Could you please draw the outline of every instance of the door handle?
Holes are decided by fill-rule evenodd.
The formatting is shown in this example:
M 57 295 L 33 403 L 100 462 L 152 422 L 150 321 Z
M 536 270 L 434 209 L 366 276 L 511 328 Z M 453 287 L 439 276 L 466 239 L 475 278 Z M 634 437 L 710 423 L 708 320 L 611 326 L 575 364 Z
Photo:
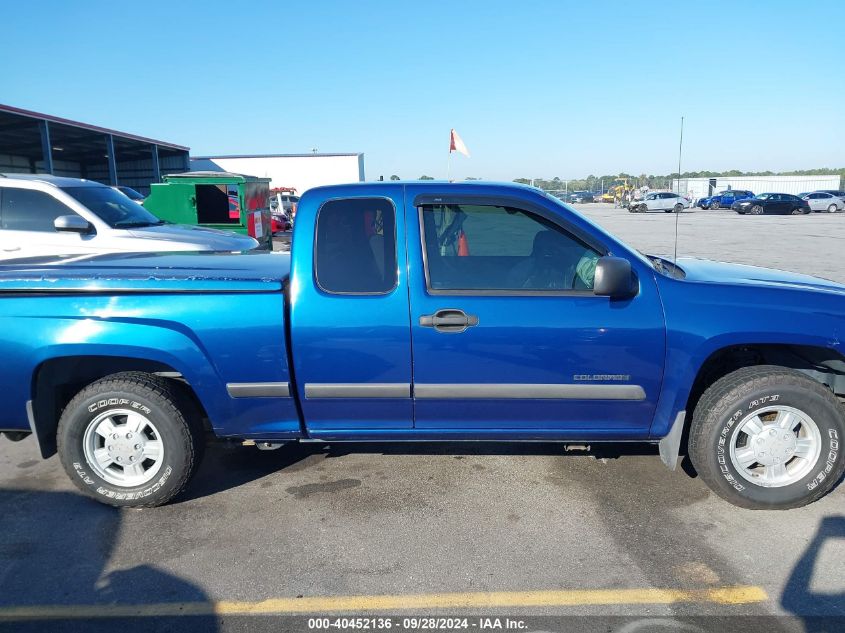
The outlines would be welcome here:
M 21 247 L 17 246 L 18 247 L 10 247 L 7 248 L 5 247 L 1 249 L 5 252 L 13 252 L 21 250 Z
M 422 327 L 432 327 L 437 331 L 441 332 L 458 333 L 463 332 L 469 327 L 477 325 L 479 321 L 477 316 L 473 315 L 467 315 L 464 311 L 457 309 L 441 309 L 430 315 L 423 315 L 419 317 L 419 325 Z

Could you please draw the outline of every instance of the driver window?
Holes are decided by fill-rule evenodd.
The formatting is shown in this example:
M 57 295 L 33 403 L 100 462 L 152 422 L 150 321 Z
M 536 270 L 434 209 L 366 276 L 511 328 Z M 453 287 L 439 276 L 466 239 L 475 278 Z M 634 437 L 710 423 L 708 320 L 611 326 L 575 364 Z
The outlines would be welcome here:
M 537 215 L 512 207 L 485 205 L 423 205 L 420 209 L 423 228 L 429 290 L 510 291 L 590 291 L 593 287 L 595 269 L 600 253 L 560 227 Z

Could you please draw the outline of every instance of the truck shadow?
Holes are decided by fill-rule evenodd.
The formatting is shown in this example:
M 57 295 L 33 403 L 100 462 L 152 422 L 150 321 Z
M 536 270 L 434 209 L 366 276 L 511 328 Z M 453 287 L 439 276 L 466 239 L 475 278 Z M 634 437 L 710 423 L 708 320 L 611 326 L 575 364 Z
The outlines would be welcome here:
M 813 539 L 809 542 L 798 562 L 793 569 L 782 594 L 781 605 L 784 610 L 800 618 L 807 633 L 824 633 L 845 630 L 845 576 L 840 568 L 832 569 L 828 561 L 832 555 L 828 550 L 826 558 L 823 551 L 826 544 L 840 547 L 845 545 L 845 515 L 823 517 Z M 814 584 L 824 585 L 832 582 L 836 586 L 827 591 L 823 588 L 814 588 Z
M 0 549 L 0 630 L 29 631 L 96 631 L 133 630 L 156 631 L 217 631 L 216 618 L 210 615 L 175 618 L 148 616 L 139 618 L 97 617 L 92 619 L 80 611 L 79 607 L 119 605 L 126 606 L 166 603 L 208 603 L 209 599 L 200 587 L 156 568 L 156 551 L 150 551 L 145 563 L 128 569 L 109 569 L 109 561 L 118 548 L 127 546 L 119 542 L 123 511 L 97 504 L 78 494 L 17 489 L 1 489 L 0 497 L 0 533 L 4 534 Z M 13 607 L 65 608 L 58 618 L 46 620 L 12 620 L 4 612 Z M 135 558 L 141 553 L 133 551 Z
M 564 457 L 586 454 L 582 450 L 567 451 L 562 443 L 544 442 L 474 442 L 418 442 L 292 443 L 272 451 L 262 451 L 255 448 L 213 443 L 208 446 L 200 469 L 186 491 L 172 503 L 182 503 L 239 487 L 281 471 L 296 472 L 322 460 L 357 453 L 403 456 L 412 455 L 451 455 L 458 459 L 471 456 L 501 456 L 514 455 L 557 456 Z M 596 459 L 621 459 L 631 456 L 653 456 L 657 459 L 658 451 L 656 445 L 633 443 L 592 444 L 589 454 Z

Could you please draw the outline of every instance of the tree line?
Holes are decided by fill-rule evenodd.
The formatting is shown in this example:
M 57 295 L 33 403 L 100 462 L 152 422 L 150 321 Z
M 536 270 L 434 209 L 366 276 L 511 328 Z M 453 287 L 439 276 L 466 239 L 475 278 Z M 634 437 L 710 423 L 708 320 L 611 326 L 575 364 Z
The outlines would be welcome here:
M 673 181 L 679 179 L 679 174 L 675 172 L 664 175 L 643 174 L 635 175 L 623 172 L 616 175 L 606 175 L 600 176 L 590 175 L 583 179 L 576 179 L 566 182 L 557 177 L 550 180 L 538 179 L 516 178 L 514 182 L 525 184 L 531 184 L 545 190 L 567 189 L 571 191 L 584 190 L 596 192 L 616 184 L 625 178 L 632 185 L 636 187 L 646 186 L 652 189 L 670 189 Z M 793 176 L 816 175 L 839 175 L 841 183 L 845 183 L 845 168 L 822 168 L 776 172 L 772 171 L 743 171 L 739 170 L 717 171 L 688 171 L 680 174 L 680 179 L 693 178 L 734 177 L 751 176 Z
M 583 190 L 597 192 L 606 189 L 626 178 L 631 185 L 638 187 L 646 186 L 652 189 L 670 189 L 673 181 L 679 178 L 678 172 L 662 175 L 645 174 L 635 175 L 622 172 L 614 175 L 590 175 L 582 179 L 573 179 L 566 181 L 558 177 L 550 179 L 534 178 L 516 178 L 513 182 L 532 185 L 544 190 L 563 190 L 576 191 Z M 815 175 L 839 175 L 841 184 L 845 184 L 845 167 L 841 168 L 825 168 L 776 172 L 770 171 L 742 171 L 738 170 L 718 171 L 689 171 L 681 173 L 680 178 L 702 178 L 756 176 L 792 176 Z M 431 176 L 422 175 L 417 180 L 435 180 Z M 481 180 L 474 177 L 468 177 L 464 180 Z M 399 180 L 398 176 L 392 175 L 390 180 Z

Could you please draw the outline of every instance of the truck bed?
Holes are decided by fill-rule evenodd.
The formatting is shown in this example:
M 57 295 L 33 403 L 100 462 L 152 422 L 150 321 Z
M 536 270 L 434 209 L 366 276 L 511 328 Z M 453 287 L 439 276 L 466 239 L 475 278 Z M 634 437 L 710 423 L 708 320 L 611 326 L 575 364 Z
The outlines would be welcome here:
M 26 293 L 120 291 L 148 293 L 177 292 L 271 292 L 280 290 L 290 271 L 290 253 L 251 253 L 234 255 L 228 252 L 208 253 L 183 253 L 82 255 L 16 260 L 0 266 L 0 293 Z

